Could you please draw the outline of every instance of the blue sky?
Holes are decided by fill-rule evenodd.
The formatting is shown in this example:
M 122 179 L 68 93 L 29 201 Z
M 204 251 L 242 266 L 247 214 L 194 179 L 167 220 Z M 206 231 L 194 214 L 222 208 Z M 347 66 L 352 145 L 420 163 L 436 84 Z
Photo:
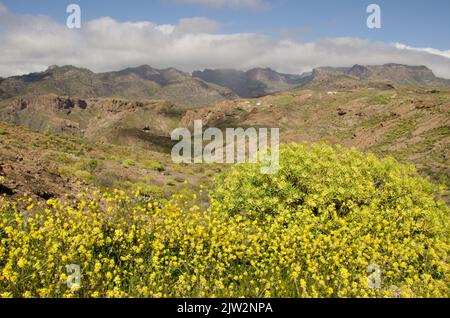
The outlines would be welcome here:
M 438 76 L 450 78 L 450 0 L 316 0 L 312 1 L 290 0 L 141 0 L 112 1 L 103 0 L 0 0 L 0 77 L 45 70 L 50 65 L 72 65 L 87 68 L 99 72 L 146 64 L 159 68 L 174 67 L 188 72 L 206 68 L 230 68 L 246 70 L 255 67 L 269 67 L 282 72 L 299 74 L 320 66 L 351 66 L 355 64 L 374 65 L 393 63 L 428 66 Z M 67 17 L 66 8 L 71 2 L 81 6 L 82 29 L 69 29 L 66 24 Z M 381 7 L 382 29 L 369 29 L 366 24 L 369 14 L 365 11 L 370 3 L 376 3 Z
M 268 7 L 260 9 L 241 7 L 212 7 L 205 5 L 184 4 L 177 0 L 130 0 L 124 1 L 90 0 L 65 1 L 57 0 L 3 0 L 4 4 L 12 11 L 19 14 L 47 15 L 63 23 L 66 18 L 65 7 L 70 3 L 78 3 L 81 7 L 84 21 L 109 16 L 119 21 L 151 21 L 158 24 L 175 24 L 180 18 L 195 17 L 206 17 L 223 23 L 221 31 L 226 33 L 245 32 L 261 33 L 281 37 L 291 37 L 309 41 L 326 37 L 339 37 L 348 36 L 388 42 L 400 42 L 416 47 L 431 47 L 443 50 L 450 50 L 450 0 L 432 0 L 428 1 L 418 0 L 318 0 L 312 1 L 290 0 L 267 0 Z M 365 23 L 367 17 L 366 6 L 371 3 L 379 4 L 382 9 L 382 30 L 369 30 Z

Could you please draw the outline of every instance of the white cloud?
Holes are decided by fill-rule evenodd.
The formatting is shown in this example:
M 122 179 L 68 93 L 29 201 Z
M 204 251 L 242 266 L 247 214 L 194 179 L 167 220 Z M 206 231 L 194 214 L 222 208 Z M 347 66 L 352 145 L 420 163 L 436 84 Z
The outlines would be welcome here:
M 400 43 L 396 43 L 395 46 L 400 49 L 416 51 L 417 52 L 425 52 L 436 55 L 445 57 L 450 58 L 450 50 L 444 51 L 439 50 L 432 48 L 416 48 L 406 45 Z
M 432 69 L 438 76 L 450 78 L 450 60 L 449 51 L 414 48 L 406 45 L 375 42 L 354 38 L 344 38 L 324 39 L 313 42 L 305 42 L 274 39 L 263 35 L 251 33 L 220 34 L 220 23 L 204 18 L 183 19 L 177 25 L 159 25 L 149 22 L 118 22 L 111 18 L 103 18 L 84 23 L 80 30 L 71 30 L 49 18 L 40 16 L 19 16 L 7 11 L 0 3 L 0 76 L 7 76 L 45 70 L 51 64 L 63 65 L 68 64 L 88 68 L 98 72 L 118 69 L 145 64 L 160 68 L 175 67 L 185 71 L 207 68 L 229 68 L 248 69 L 254 67 L 270 67 L 283 72 L 298 73 L 320 66 L 350 66 L 357 63 L 374 65 L 388 63 L 400 63 L 414 65 L 425 65 Z
M 223 8 L 234 8 L 234 9 L 238 8 L 259 9 L 265 9 L 269 7 L 269 4 L 264 0 L 176 0 L 176 2 L 184 4 L 198 5 L 202 5 L 218 9 Z

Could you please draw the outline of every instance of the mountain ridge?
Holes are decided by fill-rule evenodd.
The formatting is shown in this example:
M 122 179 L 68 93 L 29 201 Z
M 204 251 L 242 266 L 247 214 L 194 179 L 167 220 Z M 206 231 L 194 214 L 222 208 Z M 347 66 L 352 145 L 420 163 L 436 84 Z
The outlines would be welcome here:
M 444 87 L 450 86 L 450 79 L 437 78 L 432 71 L 425 66 L 414 66 L 391 63 L 381 65 L 362 65 L 356 64 L 350 67 L 319 67 L 299 75 L 279 73 L 269 68 L 257 68 L 246 71 L 241 71 L 229 69 L 222 69 L 198 71 L 193 72 L 193 76 L 201 78 L 205 81 L 217 84 L 228 88 L 241 97 L 246 98 L 255 98 L 300 87 L 309 88 L 336 89 L 373 88 L 382 88 L 389 89 L 395 86 L 421 86 Z
M 122 70 L 99 73 L 95 73 L 88 69 L 69 65 L 61 66 L 50 66 L 44 71 L 0 79 L 0 100 L 53 93 L 59 95 L 73 96 L 84 98 L 164 99 L 180 105 L 201 106 L 238 98 L 256 98 L 301 87 L 305 88 L 322 89 L 390 88 L 398 86 L 450 87 L 450 79 L 438 78 L 427 66 L 416 66 L 391 63 L 374 66 L 356 64 L 350 67 L 319 67 L 302 74 L 291 74 L 281 73 L 269 68 L 255 68 L 245 71 L 230 69 L 207 69 L 190 73 L 184 72 L 172 67 L 161 69 L 157 69 L 147 65 L 126 68 Z
M 87 69 L 67 65 L 65 66 L 50 66 L 46 71 L 7 78 L 0 82 L 0 100 L 22 96 L 26 97 L 53 93 L 58 95 L 75 96 L 82 98 L 112 98 L 143 99 L 164 99 L 182 105 L 204 105 L 238 97 L 229 90 L 211 83 L 207 83 L 193 77 L 188 74 L 172 68 L 158 70 L 146 65 L 114 72 L 95 73 Z
M 392 63 L 381 65 L 362 65 L 356 64 L 350 67 L 322 67 L 316 68 L 312 71 L 308 83 L 304 86 L 308 87 L 337 88 L 343 89 L 348 88 L 367 88 L 372 86 L 379 88 L 384 85 L 387 89 L 391 86 L 409 86 L 432 87 L 450 87 L 450 79 L 445 79 L 437 77 L 430 69 L 425 66 L 417 66 Z
M 192 73 L 193 76 L 200 78 L 204 81 L 214 83 L 221 86 L 227 87 L 239 96 L 245 98 L 255 98 L 293 88 L 303 83 L 305 78 L 299 75 L 280 73 L 268 68 L 254 68 L 247 71 L 243 71 L 230 69 L 206 69 L 203 71 L 196 71 Z

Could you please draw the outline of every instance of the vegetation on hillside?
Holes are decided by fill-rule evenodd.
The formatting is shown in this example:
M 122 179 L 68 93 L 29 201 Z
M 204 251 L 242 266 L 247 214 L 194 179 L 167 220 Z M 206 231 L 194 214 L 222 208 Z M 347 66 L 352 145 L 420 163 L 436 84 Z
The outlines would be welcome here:
M 211 205 L 202 207 L 202 190 L 196 195 L 176 195 L 167 202 L 154 201 L 138 191 L 128 195 L 122 191 L 85 191 L 72 198 L 37 201 L 27 197 L 11 203 L 6 197 L 0 198 L 0 294 L 4 297 L 353 297 L 448 297 L 450 273 L 448 260 L 449 246 L 449 207 L 434 198 L 434 187 L 418 175 L 413 168 L 400 165 L 393 159 L 380 160 L 353 150 L 321 144 L 316 145 L 292 144 L 281 149 L 281 170 L 275 175 L 260 175 L 258 165 L 239 165 L 217 180 L 216 188 L 211 191 Z M 66 265 L 77 264 L 81 269 L 81 284 L 68 287 Z M 370 284 L 368 268 L 380 268 L 381 285 L 375 287 Z
M 4 176 L 3 189 L 0 189 L 0 195 L 7 192 L 12 194 L 12 198 L 17 198 L 27 193 L 35 199 L 58 198 L 62 197 L 66 194 L 72 195 L 84 187 L 90 187 L 108 190 L 114 188 L 127 191 L 131 191 L 141 188 L 141 192 L 157 200 L 170 198 L 172 194 L 189 192 L 193 189 L 198 189 L 200 184 L 209 185 L 212 181 L 211 175 L 223 169 L 214 164 L 185 166 L 173 163 L 169 155 L 137 147 L 113 145 L 100 142 L 93 142 L 77 137 L 47 133 L 43 134 L 30 131 L 24 128 L 0 122 L 0 176 Z

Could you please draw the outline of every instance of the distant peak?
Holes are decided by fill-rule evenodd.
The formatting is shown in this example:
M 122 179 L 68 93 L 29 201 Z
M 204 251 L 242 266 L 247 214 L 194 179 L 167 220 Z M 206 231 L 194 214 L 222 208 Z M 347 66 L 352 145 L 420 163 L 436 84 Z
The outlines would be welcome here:
M 407 65 L 395 63 L 388 63 L 383 65 L 385 67 L 408 67 Z
M 48 67 L 46 71 L 48 72 L 51 71 L 62 71 L 62 72 L 78 70 L 79 71 L 87 71 L 91 72 L 91 71 L 85 68 L 82 68 L 71 65 L 64 65 L 60 66 L 56 65 L 52 65 Z
M 59 66 L 57 65 L 50 65 L 49 67 L 48 65 L 47 71 L 49 71 L 59 68 Z
M 362 65 L 356 64 L 346 73 L 353 76 L 360 77 L 369 73 L 370 73 L 370 69 L 367 67 Z
M 363 65 L 357 64 L 356 64 L 351 68 L 354 69 L 367 69 L 369 68 Z
M 141 65 L 134 68 L 136 69 L 153 69 L 150 65 L 146 64 Z
M 170 68 L 166 68 L 161 71 L 168 72 L 173 72 L 183 74 L 187 74 L 187 73 L 182 71 L 178 69 L 173 67 L 168 67 Z
M 129 71 L 155 71 L 155 69 L 150 66 L 146 64 L 142 65 L 134 67 L 129 67 L 123 70 L 124 71 L 128 70 Z
M 382 65 L 382 67 L 398 68 L 415 69 L 430 69 L 426 66 L 422 65 L 410 65 L 394 63 L 390 63 Z

